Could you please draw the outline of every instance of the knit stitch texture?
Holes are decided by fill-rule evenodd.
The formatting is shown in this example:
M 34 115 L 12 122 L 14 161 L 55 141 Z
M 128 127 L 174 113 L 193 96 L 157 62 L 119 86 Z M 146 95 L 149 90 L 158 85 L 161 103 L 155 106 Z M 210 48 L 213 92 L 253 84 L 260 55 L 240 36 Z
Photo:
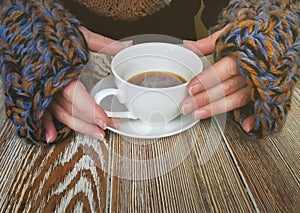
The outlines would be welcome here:
M 59 3 L 49 0 L 37 0 L 31 1 L 10 0 L 6 1 L 0 1 L 1 16 L 0 23 L 0 65 L 1 73 L 5 85 L 6 105 L 7 116 L 13 121 L 20 136 L 34 142 L 39 142 L 43 141 L 43 135 L 42 118 L 45 111 L 51 102 L 52 96 L 73 79 L 77 78 L 88 60 L 87 45 L 81 33 L 78 29 L 79 23 L 71 14 L 66 12 Z M 65 138 L 71 134 L 70 130 L 60 123 L 56 122 L 58 133 L 58 140 Z
M 88 8 L 91 11 L 101 16 L 118 20 L 131 21 L 135 20 L 151 15 L 160 10 L 166 6 L 169 5 L 172 0 L 112 0 L 114 1 L 108 0 L 76 0 L 81 4 Z
M 219 19 L 219 25 L 212 29 L 211 32 L 221 29 L 227 25 L 226 31 L 218 39 L 216 43 L 215 59 L 216 61 L 225 56 L 231 56 L 237 61 L 241 74 L 247 78 L 247 83 L 251 90 L 251 101 L 247 106 L 235 111 L 235 118 L 238 122 L 242 123 L 245 118 L 251 115 L 255 115 L 255 127 L 253 133 L 260 137 L 271 135 L 280 131 L 285 123 L 288 112 L 291 106 L 291 100 L 293 88 L 299 77 L 300 53 L 300 45 L 299 26 L 300 20 L 299 11 L 291 1 L 257 1 L 253 0 L 249 1 L 244 1 L 232 0 L 228 6 L 223 12 Z

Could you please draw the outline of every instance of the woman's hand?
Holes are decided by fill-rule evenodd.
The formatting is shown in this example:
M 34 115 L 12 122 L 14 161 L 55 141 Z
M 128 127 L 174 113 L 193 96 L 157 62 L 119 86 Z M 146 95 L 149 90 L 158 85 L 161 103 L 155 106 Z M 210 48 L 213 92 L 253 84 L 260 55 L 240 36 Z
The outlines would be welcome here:
M 53 116 L 59 121 L 74 130 L 90 136 L 100 140 L 104 139 L 105 133 L 104 131 L 108 125 L 117 128 L 120 126 L 118 120 L 113 120 L 107 117 L 106 113 L 95 102 L 81 82 L 77 80 L 74 80 L 66 86 L 58 93 L 53 98 L 53 100 L 43 118 L 43 125 L 46 142 L 50 143 L 54 142 L 57 136 L 57 132 L 52 120 Z M 99 52 L 111 55 L 113 55 L 131 44 L 131 42 L 119 42 L 92 32 L 83 27 L 79 27 L 84 36 L 90 49 L 95 52 Z
M 120 42 L 104 36 L 94 33 L 85 28 L 86 27 L 81 26 L 79 29 L 83 34 L 86 41 L 90 50 L 94 52 L 103 53 L 109 55 L 114 55 L 121 50 L 127 47 L 132 45 L 132 41 L 124 41 Z
M 220 113 L 228 112 L 243 106 L 249 102 L 250 94 L 250 90 L 247 85 L 246 78 L 241 75 L 236 62 L 230 57 L 225 57 L 220 60 L 198 75 L 191 80 L 187 87 L 190 95 L 181 104 L 181 110 L 183 114 L 193 113 L 194 119 L 204 119 Z M 215 42 L 222 31 L 219 31 L 206 38 L 196 41 L 184 41 L 185 46 L 190 49 L 205 55 L 210 54 L 215 50 Z M 244 119 L 242 127 L 247 133 L 254 128 L 254 116 Z
M 66 86 L 63 90 L 55 95 L 50 105 L 43 118 L 43 122 L 45 137 L 48 143 L 54 142 L 57 136 L 57 132 L 54 125 L 52 121 L 52 115 L 59 121 L 74 130 L 90 136 L 103 141 L 105 134 L 104 130 L 105 130 L 107 126 L 110 126 L 118 128 L 119 123 L 117 121 L 107 117 L 106 113 L 96 104 L 94 100 L 87 91 L 83 84 L 79 80 L 74 80 Z

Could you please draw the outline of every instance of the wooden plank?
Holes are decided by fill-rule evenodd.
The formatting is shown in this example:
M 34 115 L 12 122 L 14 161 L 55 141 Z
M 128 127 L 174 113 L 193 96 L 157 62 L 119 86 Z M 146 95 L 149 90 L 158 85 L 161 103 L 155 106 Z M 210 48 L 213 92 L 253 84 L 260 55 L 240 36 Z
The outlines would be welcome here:
M 4 87 L 3 82 L 1 77 L 0 80 L 0 127 L 5 124 L 6 119 L 5 104 L 5 100 L 4 89 L 3 89 Z
M 232 151 L 233 157 L 235 158 L 240 171 L 247 181 L 257 205 L 258 209 L 263 212 L 300 212 L 300 147 L 300 116 L 299 112 L 300 108 L 300 91 L 299 84 L 295 91 L 293 99 L 292 108 L 289 114 L 284 128 L 282 132 L 276 135 L 262 139 L 257 139 L 245 136 L 243 132 L 237 130 L 236 124 L 231 120 L 229 120 L 225 133 L 226 138 L 228 142 L 228 149 Z
M 91 139 L 80 134 L 76 137 L 76 141 L 67 141 L 48 146 L 43 147 L 27 144 L 21 139 L 14 134 L 14 130 L 10 122 L 6 122 L 1 132 L 0 139 L 0 212 L 52 212 L 56 211 L 61 212 L 104 212 L 106 204 L 107 180 L 106 167 L 106 155 L 102 152 L 103 148 L 103 144 L 96 140 Z
M 212 136 L 207 138 L 212 127 L 211 119 L 208 119 L 181 134 L 163 139 L 146 141 L 135 139 L 125 139 L 117 135 L 112 138 L 113 165 L 112 178 L 111 212 L 210 212 L 215 211 L 242 212 L 251 212 L 254 210 L 252 202 L 248 195 L 243 183 L 222 140 L 215 141 L 220 138 Z

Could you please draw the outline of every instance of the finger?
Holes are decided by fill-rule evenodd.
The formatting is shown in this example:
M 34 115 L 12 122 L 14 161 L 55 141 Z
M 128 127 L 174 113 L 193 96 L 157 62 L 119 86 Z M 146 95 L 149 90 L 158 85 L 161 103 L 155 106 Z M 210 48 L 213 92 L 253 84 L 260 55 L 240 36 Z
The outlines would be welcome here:
M 239 72 L 237 64 L 233 58 L 229 57 L 225 57 L 221 59 L 221 60 L 214 64 L 206 70 L 201 73 L 193 78 L 189 83 L 187 86 L 190 95 L 193 95 L 200 92 L 208 89 L 215 86 L 228 79 L 239 74 Z
M 118 119 L 114 119 L 108 118 L 105 112 L 100 106 L 96 104 L 94 100 L 87 91 L 83 84 L 80 81 L 74 80 L 63 89 L 61 93 L 56 96 L 56 101 L 71 115 L 86 122 L 96 124 L 101 128 L 105 130 L 108 125 L 115 128 L 120 128 L 120 122 Z
M 114 55 L 121 50 L 127 47 L 132 45 L 132 41 L 128 41 L 120 42 L 112 39 L 95 33 L 82 26 L 79 29 L 83 34 L 86 41 L 90 50 L 93 50 L 91 51 L 102 53 L 110 55 Z
M 51 143 L 55 141 L 57 137 L 57 131 L 55 126 L 52 120 L 52 118 L 51 114 L 47 111 L 46 111 L 42 119 L 44 121 L 42 122 L 43 124 L 45 138 L 47 143 Z
M 89 123 L 77 118 L 72 116 L 59 104 L 55 102 L 52 102 L 49 108 L 54 117 L 55 115 L 56 119 L 70 128 L 76 131 L 95 138 L 99 140 L 103 140 L 105 135 L 105 134 L 104 130 L 100 128 L 96 125 Z
M 255 116 L 253 116 L 255 115 L 251 116 L 245 119 L 242 124 L 242 127 L 245 132 L 249 132 L 254 128 L 255 120 Z
M 129 41 L 116 41 L 113 43 L 107 46 L 106 46 L 98 51 L 96 52 L 101 53 L 112 56 L 116 55 L 117 53 L 126 48 L 133 45 L 133 41 L 131 40 Z
M 114 40 L 109 38 L 95 33 L 82 26 L 80 27 L 79 28 L 82 33 L 83 33 L 85 40 L 86 40 L 89 47 L 92 51 L 96 51 L 97 52 L 109 45 L 115 43 L 113 42 L 117 42 Z
M 248 87 L 244 87 L 236 92 L 224 98 L 218 100 L 212 103 L 194 111 L 193 115 L 195 119 L 205 119 L 215 115 L 227 112 L 241 107 L 248 103 L 250 99 L 250 91 Z
M 223 29 L 212 34 L 205 38 L 195 41 L 185 40 L 183 41 L 184 47 L 185 47 L 198 54 L 199 55 L 205 55 L 213 53 L 213 52 L 215 49 L 215 44 L 216 40 L 223 31 Z
M 72 81 L 62 90 L 61 95 L 58 95 L 56 99 L 65 110 L 70 114 L 75 117 L 83 120 L 90 123 L 94 123 L 99 125 L 100 127 L 105 129 L 107 124 L 111 123 L 110 119 L 109 119 L 104 111 L 96 104 L 94 100 L 87 91 L 83 84 L 79 81 Z
M 88 109 L 80 108 L 74 106 L 74 103 L 71 103 L 65 99 L 62 95 L 57 95 L 56 100 L 65 110 L 67 112 L 74 117 L 82 120 L 86 122 L 95 124 L 97 125 L 104 130 L 109 126 L 114 128 L 119 129 L 121 125 L 121 123 L 120 119 L 114 118 L 110 118 L 106 116 L 106 114 L 99 105 L 95 104 L 95 108 L 91 109 L 93 111 L 88 111 Z M 108 119 L 103 119 L 102 113 L 104 113 L 104 114 L 107 118 Z M 100 116 L 95 116 L 98 114 Z
M 233 93 L 246 86 L 247 84 L 246 79 L 242 76 L 241 75 L 237 75 L 223 82 L 223 83 L 216 86 L 208 90 L 206 90 L 193 96 L 189 96 L 184 100 L 182 102 L 180 106 L 182 113 L 185 115 L 197 109 L 207 105 L 219 99 L 229 95 Z

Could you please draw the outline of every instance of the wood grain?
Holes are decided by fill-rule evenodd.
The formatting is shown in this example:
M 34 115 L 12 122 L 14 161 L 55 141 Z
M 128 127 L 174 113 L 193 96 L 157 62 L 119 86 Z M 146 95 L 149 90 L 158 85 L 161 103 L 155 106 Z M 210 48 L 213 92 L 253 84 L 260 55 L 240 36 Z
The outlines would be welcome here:
M 227 127 L 225 133 L 226 139 L 228 143 L 228 147 L 232 152 L 234 157 L 237 161 L 240 172 L 246 179 L 253 195 L 256 203 L 260 211 L 265 212 L 300 212 L 300 147 L 300 116 L 299 112 L 300 108 L 299 84 L 295 90 L 293 99 L 292 108 L 289 114 L 283 131 L 279 134 L 262 139 L 257 139 L 245 136 L 244 132 L 237 131 L 237 127 L 231 120 Z
M 206 138 L 212 125 L 209 119 L 202 122 L 198 125 L 179 135 L 153 141 L 147 142 L 140 140 L 123 141 L 121 137 L 115 135 L 113 141 L 113 148 L 114 155 L 118 155 L 118 158 L 113 158 L 114 169 L 113 173 L 111 209 L 112 212 L 201 212 L 224 211 L 230 212 L 237 211 L 252 212 L 254 208 L 251 201 L 227 150 L 222 141 L 216 141 L 217 137 Z M 162 157 L 159 161 L 150 163 L 138 164 L 133 163 L 128 168 L 128 163 L 123 167 L 124 158 L 138 160 L 142 159 L 147 162 L 152 159 Z M 131 174 L 130 178 L 122 176 L 122 173 Z M 168 156 L 165 153 L 171 150 L 175 152 Z M 165 173 L 160 172 L 162 167 L 167 168 Z M 152 176 L 152 172 L 156 172 L 156 176 Z M 146 178 L 139 179 L 141 176 Z M 169 167 L 171 163 L 175 164 Z
M 0 141 L 0 159 L 1 177 L 0 181 L 1 191 L 1 195 L 0 212 L 74 212 L 103 212 L 105 207 L 107 184 L 107 176 L 103 171 L 104 163 L 102 150 L 98 141 L 89 140 L 80 135 L 77 136 L 76 141 L 64 142 L 54 146 L 38 147 L 35 145 L 27 145 L 13 134 L 11 130 L 11 124 L 4 127 L 3 135 L 7 135 L 6 139 Z
M 0 142 L 0 212 L 104 212 L 106 204 L 107 180 L 107 169 L 108 156 L 105 152 L 106 149 L 103 143 L 80 134 L 77 135 L 76 140 L 67 141 L 43 147 L 26 143 L 25 141 L 17 136 L 11 122 L 5 117 L 4 109 L 1 105 Z M 2 92 L 1 96 L 2 102 L 4 97 Z

